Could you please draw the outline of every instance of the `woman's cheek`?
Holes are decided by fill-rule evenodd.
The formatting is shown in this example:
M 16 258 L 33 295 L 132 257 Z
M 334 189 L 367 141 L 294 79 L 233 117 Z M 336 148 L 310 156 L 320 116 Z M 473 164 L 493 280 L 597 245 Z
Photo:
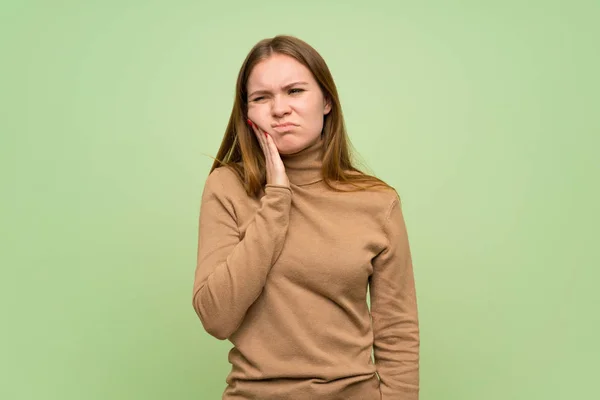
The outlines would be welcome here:
M 247 114 L 249 119 L 254 120 L 256 119 L 256 112 L 255 107 L 249 107 L 248 110 Z
M 250 107 L 248 110 L 248 118 L 250 119 L 258 125 L 262 127 L 263 125 L 264 127 L 264 120 L 265 120 L 263 116 L 264 113 L 262 113 L 259 107 L 253 106 L 255 107 Z

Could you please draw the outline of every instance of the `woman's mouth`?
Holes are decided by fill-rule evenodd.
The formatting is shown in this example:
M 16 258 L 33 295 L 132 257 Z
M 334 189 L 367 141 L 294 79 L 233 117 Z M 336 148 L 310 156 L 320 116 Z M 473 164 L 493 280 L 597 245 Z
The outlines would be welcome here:
M 296 125 L 292 123 L 285 123 L 283 124 L 276 125 L 272 128 L 276 131 L 279 132 L 286 132 L 294 129 L 295 127 L 296 129 Z

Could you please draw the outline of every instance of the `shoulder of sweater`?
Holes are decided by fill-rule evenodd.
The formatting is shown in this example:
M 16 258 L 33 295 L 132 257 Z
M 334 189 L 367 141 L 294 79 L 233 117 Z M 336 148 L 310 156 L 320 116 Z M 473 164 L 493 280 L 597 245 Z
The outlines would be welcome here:
M 351 195 L 357 196 L 356 199 L 366 211 L 370 213 L 378 219 L 383 226 L 389 218 L 394 208 L 400 205 L 400 197 L 395 187 L 390 185 L 386 187 L 379 186 L 370 188 L 352 193 Z
M 381 191 L 381 198 L 382 204 L 384 208 L 384 216 L 386 222 L 391 215 L 392 211 L 395 207 L 401 207 L 401 200 L 399 194 L 395 188 L 390 186 L 390 187 L 385 189 Z
M 226 194 L 232 191 L 235 191 L 239 189 L 243 190 L 243 186 L 237 174 L 231 167 L 225 166 L 221 166 L 216 168 L 210 173 L 205 182 L 205 190 L 208 190 L 214 193 L 222 194 Z
M 371 200 L 376 201 L 377 207 L 383 219 L 383 224 L 389 219 L 392 212 L 396 207 L 401 207 L 401 199 L 399 194 L 396 188 L 388 184 L 388 187 L 380 187 L 367 189 L 368 197 Z

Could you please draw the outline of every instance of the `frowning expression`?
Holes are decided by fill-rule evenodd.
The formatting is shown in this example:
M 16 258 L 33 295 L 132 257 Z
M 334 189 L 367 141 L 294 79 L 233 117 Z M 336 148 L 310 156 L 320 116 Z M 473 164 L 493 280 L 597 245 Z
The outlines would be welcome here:
M 251 72 L 247 83 L 248 103 L 248 117 L 261 128 L 271 135 L 281 154 L 293 154 L 309 146 L 319 139 L 323 128 L 324 118 L 331 110 L 331 105 L 325 98 L 322 91 L 309 69 L 292 57 L 276 53 L 256 65 Z

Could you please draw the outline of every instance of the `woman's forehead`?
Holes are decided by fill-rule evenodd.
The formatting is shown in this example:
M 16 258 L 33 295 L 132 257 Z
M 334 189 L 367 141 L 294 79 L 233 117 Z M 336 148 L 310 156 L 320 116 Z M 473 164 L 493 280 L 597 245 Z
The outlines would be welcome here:
M 315 83 L 310 71 L 302 64 L 293 58 L 288 56 L 276 55 L 260 62 L 253 69 L 248 80 L 248 88 L 257 86 L 280 88 L 295 82 L 300 82 Z

